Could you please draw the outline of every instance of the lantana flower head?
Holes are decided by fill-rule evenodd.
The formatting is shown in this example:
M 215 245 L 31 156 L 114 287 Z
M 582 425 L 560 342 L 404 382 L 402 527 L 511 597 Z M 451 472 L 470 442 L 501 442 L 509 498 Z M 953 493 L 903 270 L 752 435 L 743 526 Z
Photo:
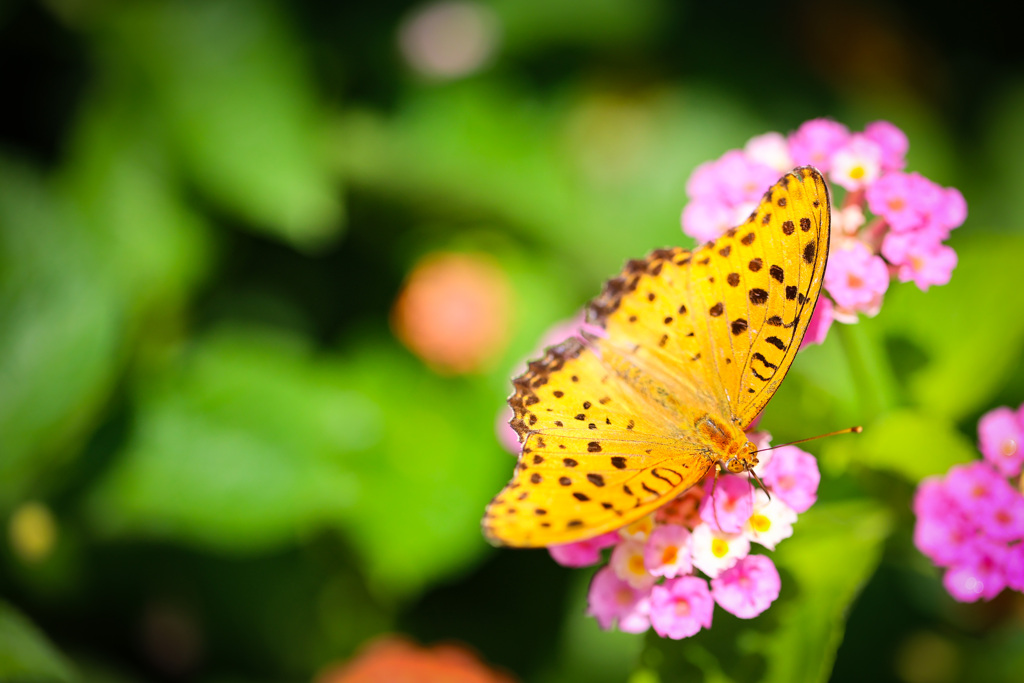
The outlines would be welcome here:
M 765 190 L 777 175 L 798 165 L 811 164 L 827 175 L 833 190 L 832 225 L 833 249 L 827 264 L 824 285 L 815 310 L 816 319 L 802 345 L 823 342 L 833 320 L 848 324 L 856 323 L 860 315 L 875 315 L 880 310 L 890 281 L 912 282 L 923 290 L 949 282 L 957 263 L 956 251 L 944 243 L 967 216 L 967 206 L 961 193 L 954 188 L 945 188 L 915 172 L 904 172 L 910 140 L 895 124 L 875 120 L 858 133 L 831 119 L 808 120 L 787 136 L 773 132 L 751 138 L 742 149 L 730 150 L 719 159 L 702 165 L 693 173 L 686 187 L 691 199 L 681 217 L 684 232 L 702 242 L 714 239 L 750 214 L 761 194 L 751 188 L 759 181 Z
M 919 487 L 914 500 L 915 525 L 914 541 L 919 550 L 945 571 L 942 583 L 953 598 L 964 603 L 981 599 L 990 600 L 1006 588 L 1024 592 L 1024 493 L 1010 482 L 1020 481 L 1022 460 L 1016 457 L 1015 441 L 1024 429 L 1019 412 L 1006 408 L 998 408 L 983 416 L 979 424 L 979 435 L 984 459 L 953 467 L 945 476 L 926 479 Z M 1002 454 L 1009 451 L 1011 458 Z
M 655 512 L 618 531 L 579 543 L 549 548 L 557 561 L 572 565 L 560 558 L 582 556 L 591 559 L 596 547 L 612 543 L 609 564 L 596 573 L 590 588 L 588 613 L 596 617 L 603 629 L 616 625 L 620 630 L 643 631 L 649 626 L 665 638 L 684 638 L 711 626 L 714 604 L 742 618 L 752 618 L 767 609 L 779 594 L 781 580 L 769 555 L 752 553 L 756 546 L 769 552 L 792 534 L 798 510 L 807 510 L 815 500 L 820 477 L 814 458 L 792 445 L 763 452 L 755 473 L 764 479 L 765 490 L 760 490 L 744 475 L 728 475 L 715 472 Z M 770 436 L 767 432 L 749 432 L 748 436 L 759 448 L 769 448 Z

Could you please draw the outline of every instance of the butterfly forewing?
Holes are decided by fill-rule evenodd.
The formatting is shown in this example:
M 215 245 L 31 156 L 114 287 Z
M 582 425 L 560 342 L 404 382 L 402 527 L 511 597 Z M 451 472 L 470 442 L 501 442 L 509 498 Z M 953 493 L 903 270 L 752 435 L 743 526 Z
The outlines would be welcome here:
M 585 539 L 628 524 L 669 501 L 701 479 L 722 454 L 695 427 L 704 416 L 745 428 L 768 401 L 794 360 L 819 292 L 829 246 L 829 203 L 824 181 L 816 169 L 800 168 L 785 176 L 767 194 L 746 223 L 692 253 L 680 248 L 657 250 L 644 260 L 630 261 L 620 275 L 608 281 L 588 310 L 588 321 L 604 328 L 604 335 L 575 338 L 552 348 L 514 381 L 513 424 L 524 446 L 513 479 L 490 505 L 484 519 L 484 532 L 491 542 L 519 546 L 544 546 Z
M 816 169 L 802 168 L 788 174 L 769 190 L 747 222 L 694 252 L 690 275 L 690 298 L 704 324 L 698 327 L 697 336 L 708 365 L 705 376 L 717 379 L 723 388 L 732 414 L 743 428 L 755 418 L 775 392 L 796 355 L 819 294 L 829 247 L 830 227 L 829 199 L 824 181 Z

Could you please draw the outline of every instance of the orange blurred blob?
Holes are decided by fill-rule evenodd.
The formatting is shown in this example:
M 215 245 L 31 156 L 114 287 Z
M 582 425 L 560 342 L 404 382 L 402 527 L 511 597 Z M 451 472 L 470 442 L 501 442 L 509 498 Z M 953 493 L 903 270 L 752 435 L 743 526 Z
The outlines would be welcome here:
M 447 253 L 429 256 L 414 267 L 392 310 L 392 325 L 396 335 L 409 349 L 437 371 L 446 374 L 463 374 L 478 370 L 485 366 L 503 350 L 509 335 L 511 304 L 510 286 L 502 270 L 487 257 L 476 255 Z
M 514 683 L 515 679 L 490 669 L 468 650 L 458 645 L 436 645 L 430 648 L 423 648 L 397 637 L 387 636 L 372 643 L 350 662 L 327 670 L 316 679 L 316 683 L 468 683 Z

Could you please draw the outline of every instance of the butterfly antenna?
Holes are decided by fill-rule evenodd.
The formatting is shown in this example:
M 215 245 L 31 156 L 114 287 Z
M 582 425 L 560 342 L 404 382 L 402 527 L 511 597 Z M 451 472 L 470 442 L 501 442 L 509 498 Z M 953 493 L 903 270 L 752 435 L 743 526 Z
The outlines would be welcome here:
M 862 426 L 855 426 L 816 436 L 801 439 L 757 450 L 755 453 L 762 452 L 779 448 L 786 446 L 798 444 L 817 439 L 850 433 L 861 433 L 863 430 Z
M 770 492 L 762 481 L 754 471 L 751 468 L 748 472 L 752 478 L 759 488 L 765 492 L 767 496 L 769 501 L 771 500 Z

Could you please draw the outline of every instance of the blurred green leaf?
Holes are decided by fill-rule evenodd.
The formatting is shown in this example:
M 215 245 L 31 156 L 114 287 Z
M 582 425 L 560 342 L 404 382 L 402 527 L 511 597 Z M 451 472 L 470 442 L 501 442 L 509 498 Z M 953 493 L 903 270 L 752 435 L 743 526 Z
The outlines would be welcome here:
M 77 679 L 66 659 L 31 622 L 5 602 L 0 601 L 0 679 L 6 683 L 44 683 L 55 682 L 66 683 Z
M 838 503 L 818 504 L 800 518 L 792 537 L 780 545 L 773 558 L 781 570 L 795 579 L 798 593 L 793 599 L 781 602 L 771 609 L 777 611 L 778 627 L 769 633 L 751 633 L 749 641 L 740 644 L 761 653 L 767 661 L 767 671 L 762 681 L 788 683 L 824 681 L 829 678 L 836 652 L 843 638 L 846 615 L 860 590 L 877 568 L 890 526 L 889 516 L 879 504 L 865 499 Z
M 349 516 L 348 532 L 367 561 L 367 569 L 375 587 L 398 595 L 412 592 L 431 580 L 464 566 L 488 549 L 479 527 L 485 506 L 511 474 L 514 458 L 499 448 L 494 431 L 497 410 L 492 393 L 467 380 L 439 378 L 390 343 L 372 342 L 355 348 L 350 358 L 351 384 L 370 397 L 382 408 L 381 443 L 353 460 L 364 494 Z
M 907 390 L 914 404 L 927 413 L 957 420 L 988 406 L 989 398 L 1000 388 L 1019 357 L 1024 341 L 1024 289 L 1017 283 L 1021 256 L 1024 251 L 1024 237 L 988 234 L 975 231 L 968 240 L 965 235 L 955 233 L 953 243 L 959 254 L 959 263 L 949 284 L 922 292 L 910 284 L 894 286 L 887 298 L 879 324 L 883 324 L 887 334 L 907 340 L 926 354 L 928 362 L 909 375 Z M 963 230 L 970 230 L 970 218 Z
M 121 296 L 96 245 L 73 218 L 68 208 L 31 172 L 0 159 L 0 444 L 0 508 L 7 506 L 43 480 L 52 467 L 78 450 L 78 442 L 91 427 L 110 391 L 123 354 Z
M 153 326 L 155 316 L 168 317 L 168 310 L 177 311 L 210 264 L 208 227 L 202 217 L 184 203 L 160 130 L 151 113 L 141 110 L 123 88 L 112 86 L 92 94 L 80 110 L 67 161 L 59 177 L 60 188 L 76 209 L 99 253 L 108 261 L 105 269 L 130 302 L 131 311 L 144 313 L 147 325 Z
M 906 408 L 886 414 L 880 420 L 866 425 L 864 433 L 855 437 L 830 440 L 822 446 L 822 461 L 828 469 L 837 474 L 848 468 L 851 464 L 894 472 L 915 483 L 928 476 L 945 472 L 953 465 L 972 461 L 978 457 L 977 449 L 954 426 L 948 419 L 924 414 Z
M 530 52 L 546 46 L 571 44 L 600 46 L 605 47 L 637 43 L 657 31 L 666 6 L 658 0 L 580 0 L 570 3 L 554 3 L 543 0 L 493 0 L 491 4 L 499 16 L 502 30 L 502 40 L 505 51 L 513 53 Z
M 226 330 L 200 341 L 164 373 L 139 386 L 138 417 L 126 451 L 93 494 L 90 508 L 94 522 L 106 533 L 162 536 L 230 551 L 251 551 L 278 546 L 348 513 L 356 503 L 360 492 L 348 462 L 352 452 L 378 443 L 381 425 L 378 407 L 366 397 L 347 388 L 343 368 L 314 358 L 299 340 L 248 330 Z
M 627 258 L 638 257 L 655 247 L 692 242 L 679 228 L 687 177 L 699 163 L 716 157 L 760 131 L 761 126 L 734 102 L 709 90 L 696 88 L 625 93 L 596 89 L 567 93 L 546 107 L 519 90 L 475 80 L 411 94 L 398 112 L 389 118 L 365 111 L 348 111 L 338 117 L 334 150 L 337 162 L 353 180 L 406 201 L 447 202 L 486 210 L 531 238 L 559 249 L 574 260 L 565 270 L 601 279 L 616 271 Z
M 159 1 L 116 6 L 101 32 L 120 50 L 112 53 L 116 69 L 133 68 L 141 79 L 137 89 L 167 126 L 181 160 L 206 194 L 262 229 L 300 246 L 314 247 L 335 236 L 341 224 L 340 191 L 319 150 L 323 143 L 311 80 L 302 59 L 302 47 L 289 30 L 287 21 L 271 3 L 234 0 L 193 0 L 182 2 Z
M 611 630 L 607 631 L 600 628 L 596 620 L 587 614 L 587 593 L 593 572 L 577 571 L 572 584 L 572 593 L 562 637 L 562 642 L 558 650 L 560 657 L 556 667 L 541 679 L 553 683 L 569 680 L 616 683 L 627 679 L 635 668 L 644 648 L 644 636 Z M 648 681 L 652 675 L 656 683 L 658 677 L 652 672 L 648 672 Z M 641 676 L 637 681 L 645 680 Z

